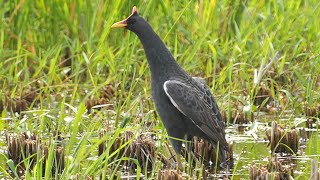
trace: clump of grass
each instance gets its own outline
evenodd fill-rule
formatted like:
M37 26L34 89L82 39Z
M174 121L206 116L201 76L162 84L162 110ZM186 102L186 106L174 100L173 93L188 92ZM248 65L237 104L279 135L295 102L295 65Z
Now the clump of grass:
M7 135L7 159L8 157L7 166L7 171L11 177L20 178L24 178L29 177L31 173L36 174L40 177L42 176L46 176L51 172L53 176L56 175L61 174L65 166L65 162L64 149L61 145L59 146L53 145L49 145L42 144L41 140L34 134L29 135L26 133L22 133L16 136L12 135Z
M266 133L268 138L272 153L285 153L294 154L298 152L299 146L299 140L297 132L295 129L287 130L287 131L283 128L279 127L277 123L274 121L273 120L271 130L271 134Z
M293 169L292 165L290 165L288 166L277 160L270 160L270 163L266 166L261 166L254 164L249 167L249 175L250 179L271 179L269 178L276 180L284 179L288 179L293 178Z

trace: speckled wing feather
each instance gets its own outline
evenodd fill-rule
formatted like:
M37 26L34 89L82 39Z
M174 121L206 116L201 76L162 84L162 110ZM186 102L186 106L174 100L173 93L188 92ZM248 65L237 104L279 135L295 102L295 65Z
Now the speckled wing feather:
M197 85L196 85L199 89L202 94L204 94L204 98L207 103L211 105L210 106L215 115L216 115L218 123L220 124L221 129L223 129L223 133L226 133L224 132L225 126L225 124L223 120L217 104L212 94L210 89L207 85L205 80L202 78L196 77L192 77L192 79L196 81ZM224 135L225 137L225 134Z
M212 141L217 143L219 141L220 145L225 147L227 144L225 138L224 125L222 120L218 119L220 115L219 111L217 114L217 108L213 98L210 92L206 92L206 85L195 79L195 80L190 83L186 84L180 81L176 80L169 80L164 83L164 89L167 95L175 107L183 114L192 120L195 125L211 139Z

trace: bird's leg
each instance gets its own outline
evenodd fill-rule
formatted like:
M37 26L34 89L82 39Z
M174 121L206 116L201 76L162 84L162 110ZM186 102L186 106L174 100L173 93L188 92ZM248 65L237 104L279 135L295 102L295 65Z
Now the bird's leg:
M179 172L182 171L181 158L181 154L177 154L177 169L175 169Z

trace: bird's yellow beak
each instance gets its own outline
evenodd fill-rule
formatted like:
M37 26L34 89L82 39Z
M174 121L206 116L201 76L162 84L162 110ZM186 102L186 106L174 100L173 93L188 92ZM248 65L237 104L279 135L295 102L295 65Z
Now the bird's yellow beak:
M131 15L127 18L121 21L115 23L110 27L113 28L122 28L127 26L127 19L128 19L136 13L138 13L138 11L135 5L132 10L132 11Z
M122 21L117 22L112 25L111 28L121 28L122 26L122 28L127 26L126 20L122 20Z

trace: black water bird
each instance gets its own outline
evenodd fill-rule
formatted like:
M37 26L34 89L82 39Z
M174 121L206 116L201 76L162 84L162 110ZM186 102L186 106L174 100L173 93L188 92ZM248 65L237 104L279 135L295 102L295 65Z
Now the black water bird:
M205 139L215 146L219 153L218 159L220 163L226 164L226 155L227 143L225 137L225 126L215 100L206 84L197 78L193 78L186 73L178 64L172 55L158 35L154 31L147 21L138 15L137 8L133 6L132 14L127 18L119 22L113 24L111 28L123 27L135 33L140 40L143 46L151 72L151 85L152 97L159 115L165 127L170 138L171 143L177 155L178 169L182 168L181 167L180 157L182 145L182 139L191 140L193 136L197 136L201 138Z

